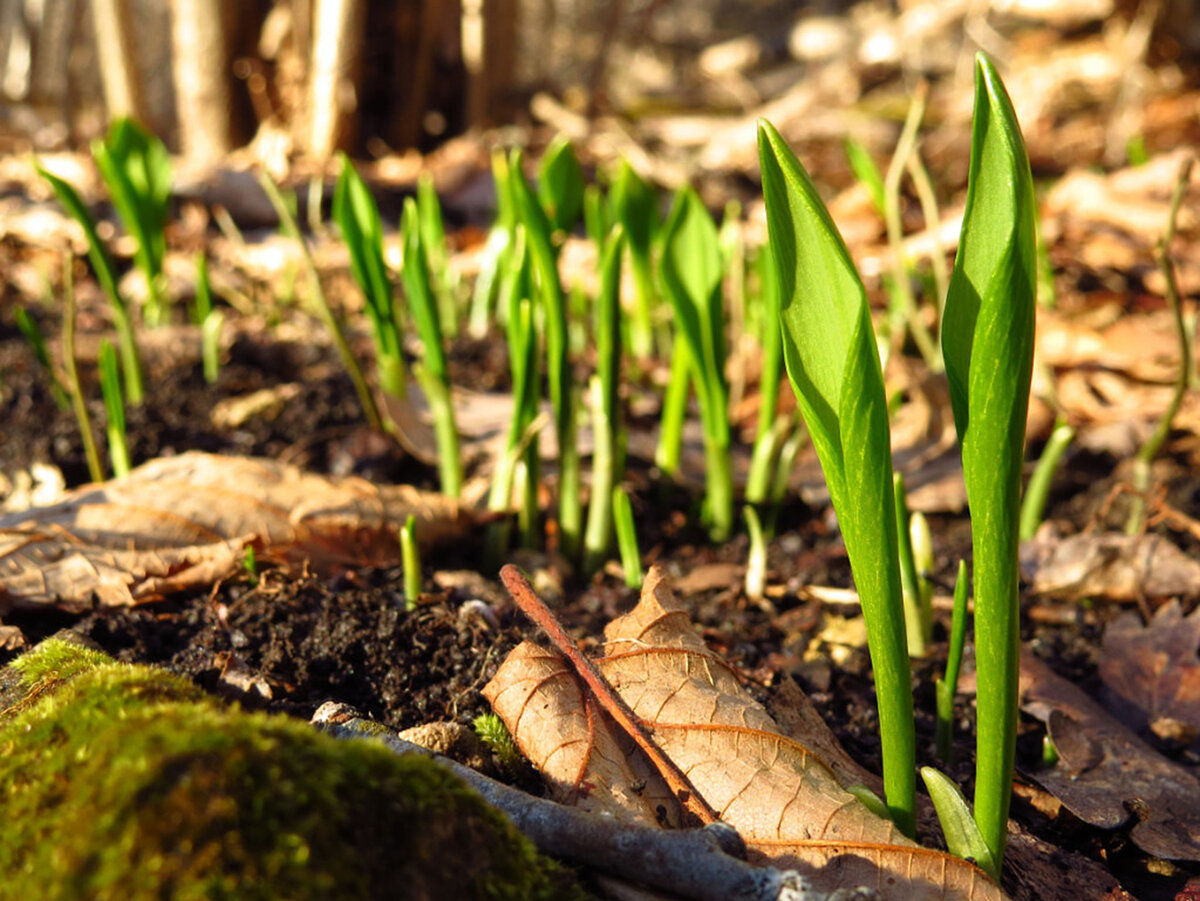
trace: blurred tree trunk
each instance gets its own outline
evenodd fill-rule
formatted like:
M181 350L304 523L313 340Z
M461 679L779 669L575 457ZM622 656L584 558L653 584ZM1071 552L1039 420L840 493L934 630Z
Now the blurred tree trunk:
M146 110L137 71L137 60L134 41L134 33L127 3L123 0L92 0L91 4L104 97L109 118L128 116L146 123Z
M308 154L319 160L328 159L335 150L347 147L353 138L354 113L358 104L358 78L360 73L366 8L365 0L316 0L312 23L312 57L309 98Z
M173 63L177 119L179 124L180 149L188 164L206 168L218 165L231 149L230 118L231 113L227 55L221 17L222 0L172 0L172 40L174 55Z
M506 121L514 82L517 40L518 0L465 0L463 8L463 53L470 80L468 90L468 122L471 127L485 127Z

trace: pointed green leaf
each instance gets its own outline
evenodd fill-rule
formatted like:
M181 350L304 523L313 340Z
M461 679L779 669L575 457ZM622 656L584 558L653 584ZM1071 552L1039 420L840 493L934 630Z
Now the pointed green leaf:
M930 767L922 767L921 775L934 805L948 850L958 857L975 863L995 881L999 880L998 868L972 816L969 806L957 785L937 769Z
M955 266L948 293L942 340L972 522L978 686L978 744L975 807L977 824L998 866L1003 857L1014 759L1017 706L1018 602L1018 532L1021 473L1034 341L1036 250L1036 206L1028 158L1010 101L993 65L981 54L977 57L975 106L967 202Z
M543 157L539 171L538 193L542 204L556 231L567 231L574 227L582 211L584 190L584 181L581 167L572 144L567 138L559 136L551 144Z
M863 285L840 236L809 177L777 131L768 122L759 123L759 148L769 236L779 278L784 355L788 373L820 459L844 538L867 624L870 651L876 678L884 753L884 775L888 806L901 829L911 835L915 830L915 775L912 700L900 585L888 421L881 367Z

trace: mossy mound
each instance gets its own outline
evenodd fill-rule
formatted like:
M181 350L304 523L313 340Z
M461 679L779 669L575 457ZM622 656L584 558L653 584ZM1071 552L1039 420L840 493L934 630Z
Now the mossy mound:
M580 896L573 883L448 770L424 758L398 756L371 743L338 741L296 721L223 708L186 681L154 668L118 664L101 654L52 638L12 664L25 688L22 697L0 712L0 898L80 899L330 899L559 898Z

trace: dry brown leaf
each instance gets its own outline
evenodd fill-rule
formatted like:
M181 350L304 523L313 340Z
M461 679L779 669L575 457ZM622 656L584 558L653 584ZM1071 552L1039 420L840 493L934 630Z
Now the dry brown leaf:
M190 586L209 584L237 570L246 546L254 543L263 559L310 563L319 570L393 560L397 555L397 530L409 514L416 516L418 541L426 547L460 534L468 524L453 500L407 486L376 486L361 479L320 476L271 460L191 453L144 463L127 477L76 489L54 504L0 517L0 609L48 602L73 610L91 605L93 597L99 605L126 605L151 600Z
M1184 618L1179 602L1173 599L1158 610L1149 624L1144 627L1138 614L1128 612L1114 620L1105 631L1099 665L1100 676L1125 722L1139 730L1147 724L1156 735L1190 744L1200 732L1200 657L1196 654L1200 644L1200 608Z
M1200 860L1200 781L1191 773L1150 748L1075 685L1056 675L1047 665L1024 651L1020 659L1022 709L1045 723L1059 754L1058 765L1028 774L1080 818L1092 825L1112 829L1132 822L1131 838L1145 851L1157 857L1174 860Z
M1022 555L1029 568L1024 574L1032 581L1032 591L1045 596L1074 601L1090 598L1104 598L1116 601L1127 601L1176 595L1193 596L1200 593L1200 564L1186 555L1168 539L1156 534L1129 536L1121 534L1081 534L1063 538L1036 539L1023 545Z
M743 688L734 670L698 638L660 569L653 568L645 581L639 606L606 628L605 656L595 662L606 679L649 730L660 749L680 768L711 807L743 836L754 860L796 869L814 878L822 891L865 885L904 899L1002 899L1002 893L973 865L944 853L921 848L902 836L891 822L873 814L840 784L829 765L807 746L783 735L764 709ZM625 739L617 734L559 655L526 642L513 652L483 691L526 755L543 772L557 800L641 822L668 825L680 821L675 799Z

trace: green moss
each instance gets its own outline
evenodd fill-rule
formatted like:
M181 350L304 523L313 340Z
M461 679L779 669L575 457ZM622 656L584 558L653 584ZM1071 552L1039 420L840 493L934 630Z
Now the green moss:
M447 770L426 758L398 756L369 742L340 742L296 721L222 708L186 681L154 668L116 664L96 652L51 640L20 659L18 668L29 690L27 700L0 713L0 898L189 899L461 898L500 899L579 897L576 889L496 812Z

